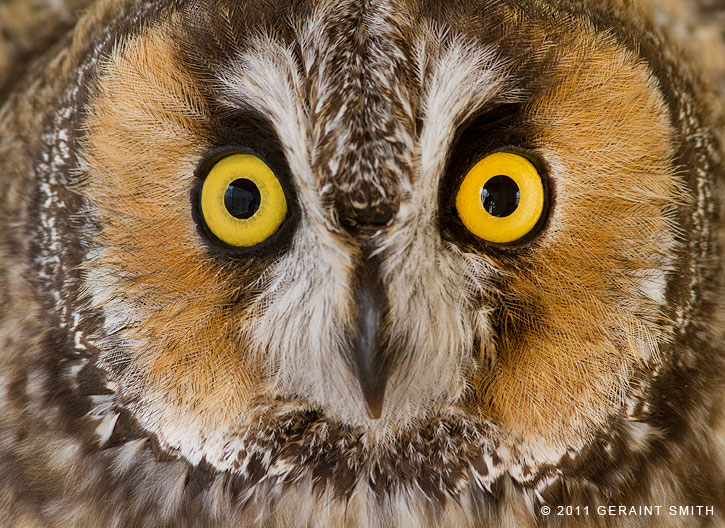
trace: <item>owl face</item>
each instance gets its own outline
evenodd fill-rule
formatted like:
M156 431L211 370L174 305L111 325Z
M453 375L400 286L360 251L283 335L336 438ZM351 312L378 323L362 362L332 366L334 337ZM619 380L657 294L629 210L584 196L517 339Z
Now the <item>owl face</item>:
M155 21L125 35L102 62L84 123L82 193L98 226L87 235L95 244L83 264L89 301L104 318L99 361L124 406L167 448L227 469L235 458L232 446L260 416L312 415L328 425L388 439L446 415L491 429L496 441L549 449L554 461L568 449L578 449L625 407L647 369L655 369L673 336L675 293L668 277L680 247L675 227L692 199L677 168L673 128L658 79L641 57L611 34L571 15L563 21L537 9L533 15L514 5L483 3L479 9L380 3L361 13L356 3L311 4L276 16L264 9L222 2L162 7ZM520 213L532 217L508 234Z
M98 441L106 443L121 425L154 438L154 449L211 470L240 476L246 486L311 479L345 497L365 477L378 496L414 487L435 498L455 495L474 482L487 489L503 475L542 488L600 447L628 441L644 450L658 381L675 364L693 364L691 320L704 310L702 283L712 253L710 175L716 163L712 138L697 143L700 120L689 74L677 70L646 21L636 24L610 7L561 2L359 2L245 3L222 0L98 4L75 33L95 36L93 48L76 43L67 52L86 88L67 91L57 122L74 113L74 126L58 129L53 160L74 159L74 178L65 191L77 218L69 233L80 285L67 296L68 315L84 312L89 360L73 374L99 377L112 404L99 409ZM53 221L42 224L52 238Z

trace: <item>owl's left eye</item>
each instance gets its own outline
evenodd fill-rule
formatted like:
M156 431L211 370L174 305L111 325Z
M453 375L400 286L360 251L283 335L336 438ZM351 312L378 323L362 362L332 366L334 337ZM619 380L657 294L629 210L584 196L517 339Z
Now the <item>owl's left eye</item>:
M288 210L286 197L280 182L271 169L260 159L254 155L238 153L229 155L216 162L209 170L202 184L200 206L203 219L209 229L221 242L234 247L251 247L263 242L274 234L280 227L287 215Z
M541 177L536 168L527 158L517 154L505 152L497 152L482 159L468 172L459 188L455 204L458 215L462 223L472 234L485 241L502 244L515 242L523 238L534 230L543 214L545 202L544 188Z

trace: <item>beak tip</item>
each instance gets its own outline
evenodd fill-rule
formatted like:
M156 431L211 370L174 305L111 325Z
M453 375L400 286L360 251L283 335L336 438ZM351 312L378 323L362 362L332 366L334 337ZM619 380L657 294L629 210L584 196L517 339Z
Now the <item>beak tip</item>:
M383 407L383 402L382 398L377 399L373 398L367 398L366 401L368 413L369 417L374 420L377 420L381 418Z
M380 383L376 385L361 383L362 394L368 414L371 419L376 420L382 416L384 406L385 390L385 383Z

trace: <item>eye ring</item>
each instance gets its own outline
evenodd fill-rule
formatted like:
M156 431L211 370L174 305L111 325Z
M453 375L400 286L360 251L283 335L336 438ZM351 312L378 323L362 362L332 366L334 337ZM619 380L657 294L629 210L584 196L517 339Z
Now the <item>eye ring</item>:
M265 241L277 231L287 217L288 205L282 185L272 170L260 159L252 154L240 153L232 153L218 160L208 171L202 185L200 196L200 207L201 215L210 232L222 242L232 247L247 248L255 246ZM253 204L240 205L238 192L255 194Z
M493 243L504 244L518 241L531 232L539 222L544 211L545 194L542 179L536 167L524 156L507 152L497 152L482 159L471 168L460 185L456 198L455 204L458 215L465 228L480 239ZM499 202L506 201L504 205L495 206L487 189L494 189L498 196ZM518 191L517 201L510 198L514 188Z

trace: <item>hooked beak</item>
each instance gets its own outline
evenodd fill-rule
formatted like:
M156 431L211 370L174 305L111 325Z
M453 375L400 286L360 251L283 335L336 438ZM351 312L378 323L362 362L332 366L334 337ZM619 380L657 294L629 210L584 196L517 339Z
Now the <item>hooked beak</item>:
M362 394L367 406L369 416L373 419L379 419L382 414L386 384L389 373L381 337L381 328L386 304L386 300L376 266L367 259L364 264L358 268L358 274L354 291L357 312L355 320L354 333L350 341L350 349L352 356L353 370L360 384Z

